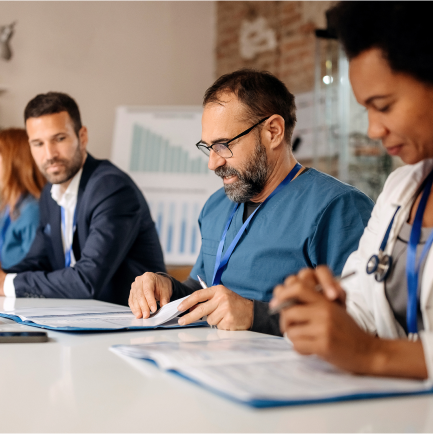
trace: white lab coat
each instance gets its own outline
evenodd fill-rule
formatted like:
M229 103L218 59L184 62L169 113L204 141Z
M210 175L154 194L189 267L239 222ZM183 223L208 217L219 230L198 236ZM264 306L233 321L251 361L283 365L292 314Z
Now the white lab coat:
M391 255L397 237L404 222L408 220L410 211L417 189L433 168L433 159L426 159L414 165L407 165L396 170L389 176L373 210L372 215L360 241L358 250L351 254L346 262L342 275L347 274L353 270L357 271L356 275L345 280L343 286L347 293L347 310L362 328L382 338L390 339L407 338L406 333L394 317L393 313L385 295L385 285L376 281L373 275L366 274L366 266L371 255L377 254L387 229L398 205L402 206L397 214L384 252ZM428 254L421 280L421 287L420 302L425 331L419 334L423 345L429 377L433 380L433 247Z

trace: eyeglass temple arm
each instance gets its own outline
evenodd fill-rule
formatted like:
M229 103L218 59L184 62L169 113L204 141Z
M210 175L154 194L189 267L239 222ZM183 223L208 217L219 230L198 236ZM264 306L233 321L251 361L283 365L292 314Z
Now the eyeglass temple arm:
M234 138L225 143L226 146L231 142L242 137L247 134L257 126L261 123L270 118L272 116L268 116L268 117L262 119L251 127Z

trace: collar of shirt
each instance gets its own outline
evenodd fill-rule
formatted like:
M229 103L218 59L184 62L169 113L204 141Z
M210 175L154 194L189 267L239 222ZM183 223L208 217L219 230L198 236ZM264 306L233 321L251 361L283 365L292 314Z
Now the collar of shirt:
M66 191L62 195L60 184L53 184L51 188L51 196L56 203L60 206L65 208L69 208L72 204L75 206L78 194L78 190L82 174L82 167L76 174L71 181Z
M65 255L70 248L71 259L70 266L74 266L76 262L72 249L74 230L73 224L76 205L77 204L78 192L80 182L82 174L82 167L73 178L65 192L61 193L60 185L56 184L51 187L51 195L53 199L59 206L64 208L65 212L61 224L62 240L63 248Z

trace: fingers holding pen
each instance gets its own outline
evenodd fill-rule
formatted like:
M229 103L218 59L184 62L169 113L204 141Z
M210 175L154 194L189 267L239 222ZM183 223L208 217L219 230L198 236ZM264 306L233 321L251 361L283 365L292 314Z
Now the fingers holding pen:
M178 310L182 312L187 310L198 304L208 300L213 297L215 291L211 288L207 288L205 289L197 290L187 298L178 306Z
M297 303L310 303L316 301L322 296L315 291L317 281L312 273L314 271L306 269L301 271L298 275L291 276L285 280L282 285L277 285L274 289L273 298L270 303L270 308L275 308L289 300L293 300Z
M296 275L290 276L285 280L283 284L275 287L273 297L270 304L271 309L276 309L283 303L288 304L287 300L293 300L293 304L298 303L307 303L320 300L324 296L330 301L334 301L344 306L346 299L346 293L339 283L341 280L354 274L353 272L347 274L341 278L334 277L331 271L325 266L319 266L315 269L303 269ZM324 295L319 295L321 291Z
M296 327L304 326L311 322L312 314L317 316L318 312L315 306L310 304L299 304L289 309L284 309L281 313L279 319L280 326L280 330L288 332Z
M335 278L329 268L325 266L318 266L315 271L318 282L321 286L324 293L327 298L332 301L337 301L344 305L346 300L346 294L340 285L338 279Z
M185 311L194 307L194 309L179 319L179 325L186 325L198 320L203 317L212 313L215 309L214 303L211 303L211 300L214 294L214 290L212 288L209 288L196 291L179 305L178 308L179 311Z

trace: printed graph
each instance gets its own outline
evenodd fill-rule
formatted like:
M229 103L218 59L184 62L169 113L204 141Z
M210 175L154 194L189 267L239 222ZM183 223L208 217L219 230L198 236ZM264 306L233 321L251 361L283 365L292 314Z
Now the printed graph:
M131 153L129 168L131 172L159 172L183 174L209 174L209 170L207 166L207 160L200 157L191 158L189 152L181 146L172 145L169 140L165 138L161 135L153 132L150 129L134 123L133 127Z
M187 202L176 202L168 200L159 200L157 201L149 201L150 210L153 217L163 250L167 262L176 263L176 258L182 258L183 261L194 263L199 252L201 239L199 233L198 218L201 207L201 203L189 201Z
M196 262L201 246L201 237L198 222L199 214L207 199L222 186L221 179L207 168L208 158L194 146L201 136L202 131L201 122L203 108L201 106L117 107L112 153L112 161L123 170L128 173L143 193L148 205L158 233L166 265L191 265Z

